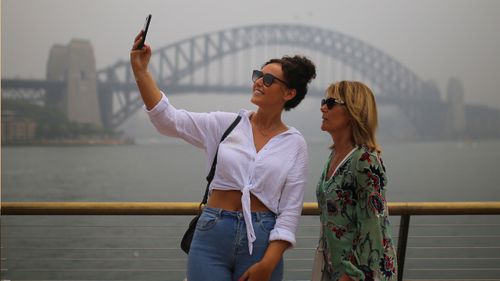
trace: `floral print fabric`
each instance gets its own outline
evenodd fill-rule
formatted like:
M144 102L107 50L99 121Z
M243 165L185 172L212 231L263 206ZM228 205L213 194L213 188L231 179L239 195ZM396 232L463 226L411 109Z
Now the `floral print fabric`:
M325 272L328 276L327 280L337 280L345 274L356 280L396 280L396 255L392 239L392 235L388 217L388 211L385 196L387 179L382 161L375 152L371 152L365 147L358 147L341 165L330 179L326 178L332 155L326 164L318 184L316 192L320 213L320 219L322 227L322 237L325 247Z

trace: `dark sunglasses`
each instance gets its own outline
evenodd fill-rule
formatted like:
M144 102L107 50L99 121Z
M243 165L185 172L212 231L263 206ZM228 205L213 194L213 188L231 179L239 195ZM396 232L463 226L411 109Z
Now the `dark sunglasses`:
M252 81L255 83L258 79L263 78L263 83L266 87L270 87L273 83L275 80L279 81L285 85L285 86L289 87L287 82L284 81L280 79L269 73L265 73L265 75L262 71L258 70L253 70L252 77Z
M328 98L326 99L322 99L321 102L321 106L325 105L325 103L327 107L330 111L336 104L341 104L341 105L345 104L345 102L339 99L332 98Z

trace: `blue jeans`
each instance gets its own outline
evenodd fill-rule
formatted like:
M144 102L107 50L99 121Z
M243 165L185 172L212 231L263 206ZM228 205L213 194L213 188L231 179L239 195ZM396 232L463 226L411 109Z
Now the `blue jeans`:
M228 211L209 207L205 207L198 221L192 242L188 258L187 275L188 281L237 281L244 273L251 266L262 259L269 244L269 235L275 224L276 218L275 214L271 212L252 212L252 222L256 236L256 240L253 245L253 252L251 256L249 253L247 236L245 223L242 211ZM271 281L278 281L283 279L283 258L279 263L272 274Z

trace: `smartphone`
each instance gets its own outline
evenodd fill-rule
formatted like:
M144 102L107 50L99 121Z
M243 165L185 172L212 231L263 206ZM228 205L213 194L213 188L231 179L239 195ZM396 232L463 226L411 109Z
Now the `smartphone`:
M146 18L144 25L142 31L143 29L142 41L141 39L140 43L137 48L139 50L143 48L145 41L148 30L150 23L152 15L150 13Z

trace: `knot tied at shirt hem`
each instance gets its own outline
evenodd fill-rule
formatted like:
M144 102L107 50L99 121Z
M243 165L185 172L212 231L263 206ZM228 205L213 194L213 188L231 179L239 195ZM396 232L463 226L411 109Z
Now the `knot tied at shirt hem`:
M242 190L242 195L241 199L242 207L243 214L246 227L247 235L248 242L249 254L252 255L253 247L253 243L256 239L256 237L253 226L252 221L251 208L250 189L254 186L250 185L246 185Z

